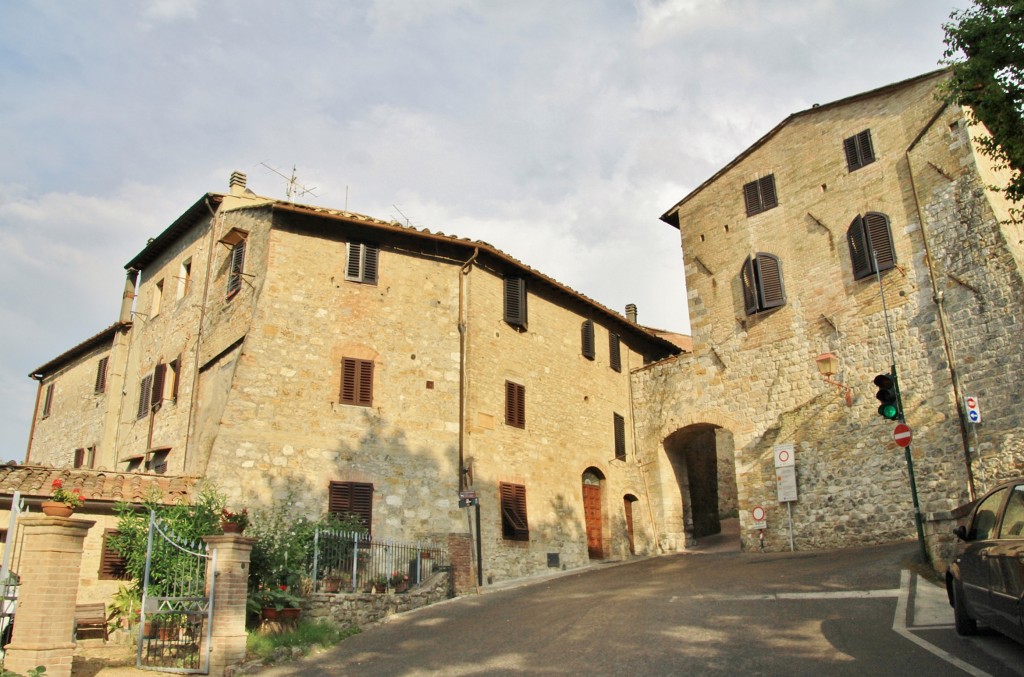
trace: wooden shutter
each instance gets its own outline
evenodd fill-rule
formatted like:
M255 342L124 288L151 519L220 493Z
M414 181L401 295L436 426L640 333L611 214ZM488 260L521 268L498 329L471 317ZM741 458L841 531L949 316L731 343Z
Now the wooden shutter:
M614 440L615 458L620 459L625 459L626 455L625 424L624 417L618 414L613 414Z
M591 360L595 359L596 354L595 345L594 324L592 320L587 320L582 323L581 330L581 350L584 357Z
M620 338L617 334L609 333L609 360L610 366L614 371L621 372L621 359Z
M874 255L877 266L879 272L894 268L896 257L892 239L890 226L888 217L881 213L869 212L864 218L864 227L867 240Z
M106 379L109 357L105 356L99 360L98 364L94 390L95 393L105 393Z
M155 366L152 387L151 407L155 408L159 408L163 400L164 386L166 377L167 365L163 363L160 363Z
M524 278L514 277L505 277L504 282L504 320L511 325L526 329L527 323L526 282Z
M226 295L230 298L236 294L241 288L242 274L244 267L246 240L243 239L233 245L230 258L230 262L227 291Z
M864 130L856 135L844 140L844 150L846 157L849 171L853 171L873 162L875 158L871 139L870 130Z
M82 468L85 464L85 460L86 452L85 448L79 448L75 450L74 457L74 468Z
M505 385L506 395L505 409L506 419L506 424L514 427L525 428L525 386L507 380Z
M873 271L867 239L864 226L864 220L862 216L858 215L851 224L847 232L847 239L850 252L854 278L859 280L870 275Z
M342 358L342 379L340 393L340 403L362 406L371 406L373 398L373 374L374 362L352 358Z
M751 216L775 207L778 203L774 175L772 174L744 185L743 189L744 199L747 216Z
M98 575L98 579L115 579L126 580L131 578L127 571L125 558L110 543L111 538L120 534L117 530L107 529L103 532L100 563Z
M54 384L50 383L46 388L44 401L42 414L42 418L45 418L49 416L51 412L54 389Z
M363 244L363 253L364 256L362 282L369 284L377 284L378 261L379 249L376 245Z
M151 374L144 377L140 385L139 403L137 413L137 418L141 419L148 415L151 401L153 381L153 375Z
M330 481L329 485L328 504L328 512L341 516L348 515L356 516L365 529L370 532L372 521L372 507L373 483L368 483Z
M758 253L756 257L756 270L760 293L760 309L765 310L782 306L786 301L780 263L778 257L770 254Z
M361 281L362 261L363 245L359 243L349 242L347 249L347 259L345 276L346 280L357 281Z
M523 541L529 541L529 532L525 494L525 486L521 485L501 482L499 486L502 520L503 537L510 540Z

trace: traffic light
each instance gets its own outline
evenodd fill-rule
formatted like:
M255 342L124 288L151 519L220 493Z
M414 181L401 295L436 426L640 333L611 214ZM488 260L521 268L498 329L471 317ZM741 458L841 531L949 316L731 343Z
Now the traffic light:
M895 378L890 374L879 374L874 378L873 383L879 388L876 397L880 403L878 410L878 414L884 418L890 420L896 420L900 417L899 397L898 388Z

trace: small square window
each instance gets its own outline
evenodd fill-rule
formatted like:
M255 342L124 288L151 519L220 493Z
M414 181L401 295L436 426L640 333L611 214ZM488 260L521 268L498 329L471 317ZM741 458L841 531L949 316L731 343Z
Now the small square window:
M345 276L345 280L368 284L377 284L378 272L379 246L373 244L350 242L347 249L347 258Z
M844 140L844 150L848 165L848 170L852 172L862 167L875 161L875 157L872 144L870 130L865 130L857 134Z
M743 190L745 205L747 216L752 216L776 207L778 203L774 174L766 176L744 185Z

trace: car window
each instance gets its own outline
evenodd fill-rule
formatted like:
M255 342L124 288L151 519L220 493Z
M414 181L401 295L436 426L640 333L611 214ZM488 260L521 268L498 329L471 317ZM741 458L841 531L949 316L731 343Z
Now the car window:
M1017 485L1013 489L1011 493L1005 510L1000 533L1000 538L1009 539L1024 539L1024 485Z
M970 540L986 540L992 537L994 528L996 524L996 516L1000 506L1008 490L1004 488L988 496L978 507L975 513L971 529L969 533Z

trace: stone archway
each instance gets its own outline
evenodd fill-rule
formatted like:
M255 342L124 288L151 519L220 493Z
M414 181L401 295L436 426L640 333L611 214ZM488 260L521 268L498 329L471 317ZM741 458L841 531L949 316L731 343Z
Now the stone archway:
M738 514L738 504L734 446L731 432L714 424L696 423L679 429L664 440L664 447L676 479L682 499L685 530L691 537L698 538L720 533L722 519L735 518Z

